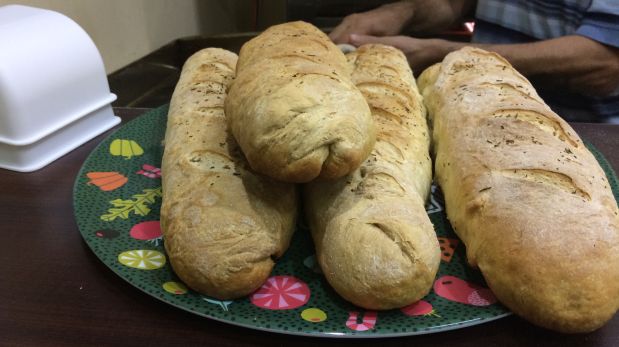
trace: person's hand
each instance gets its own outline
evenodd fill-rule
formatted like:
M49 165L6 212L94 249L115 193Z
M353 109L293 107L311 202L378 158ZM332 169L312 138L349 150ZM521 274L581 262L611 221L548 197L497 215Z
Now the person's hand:
M382 36L398 35L401 31L413 17L414 10L411 2L396 2L398 3L387 4L367 12L352 14L344 18L342 22L329 34L330 39L337 44L342 43L350 43L350 34Z
M358 47L364 44L374 43L378 43L392 46L401 50L405 55L415 75L419 75L426 68L435 63L442 61L445 55L454 50L459 48L460 44L440 39L419 39L406 36L394 36L380 37L364 35L350 34L350 44Z

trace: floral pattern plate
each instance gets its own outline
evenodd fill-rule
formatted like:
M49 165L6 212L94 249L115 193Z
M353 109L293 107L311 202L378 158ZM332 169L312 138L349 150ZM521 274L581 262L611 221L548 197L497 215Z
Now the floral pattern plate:
M465 258L465 249L449 225L443 209L443 198L438 188L434 187L427 208L441 245L442 259L432 291L420 301L401 309L377 312L358 308L340 298L328 285L315 261L313 244L306 225L299 224L288 251L278 262L271 276L261 288L248 297L231 301L221 301L202 295L187 288L175 275L167 261L159 224L161 193L160 165L163 151L162 141L165 133L167 105L147 113L127 123L101 143L88 157L75 181L74 190L74 212L81 233L85 241L100 260L120 277L150 295L176 307L216 320L245 327L273 332L301 335L335 337L386 337L423 334L450 330L483 323L510 315L509 311L497 301L479 272L467 266ZM617 180L611 168L599 152L589 146L606 172L617 199Z

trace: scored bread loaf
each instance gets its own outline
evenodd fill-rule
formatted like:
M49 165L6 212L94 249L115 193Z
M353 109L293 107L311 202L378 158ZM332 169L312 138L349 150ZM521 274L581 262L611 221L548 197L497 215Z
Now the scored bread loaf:
M429 292L437 272L440 260L440 250L433 226L424 208L431 184L432 173L429 152L430 137L425 117L426 112L405 56L393 47L381 45L364 45L346 56L353 69L352 78L370 105L377 130L376 145L369 157L354 173L335 181L315 180L304 187L304 207L315 244L318 261L328 282L345 299L366 309L390 309L404 306L419 300Z
M165 138L165 147L162 163L163 197L161 212L161 222L166 250L172 267L181 280L194 290L222 300L240 297L253 292L268 278L274 265L273 259L281 256L289 245L296 217L297 193L293 185L279 182L254 174L248 167L234 140L227 130L223 106L227 88L233 79L237 55L221 49L209 48L197 52L186 61L171 101Z
M244 45L240 51L236 78L231 87L225 105L227 118L232 132L252 167L257 171L283 181L294 182L306 182L318 177L332 179L343 176L356 169L369 154L374 143L375 133L369 109L362 95L350 80L350 71L344 56L326 35L312 25L302 22L292 22L271 27Z
M603 170L572 128L546 105L527 80L499 55L474 48L464 48L446 56L442 63L428 68L420 78L422 92L433 122L433 143L435 155L435 176L444 193L448 219L466 246L469 263L481 270L488 284L499 300L517 314L541 326L564 332L585 332L598 328L611 318L619 306L619 212Z

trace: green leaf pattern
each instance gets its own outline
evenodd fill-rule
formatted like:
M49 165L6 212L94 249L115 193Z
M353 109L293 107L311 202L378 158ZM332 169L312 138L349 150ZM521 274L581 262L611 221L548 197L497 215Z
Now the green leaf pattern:
M162 195L161 187L151 189L144 189L142 194L136 194L132 196L133 200L116 199L109 202L115 207L113 207L108 209L108 213L101 216L100 219L107 222L113 221L117 218L125 219L129 218L129 214L132 212L137 215L145 216L152 210L146 205L155 203L157 197L161 197Z

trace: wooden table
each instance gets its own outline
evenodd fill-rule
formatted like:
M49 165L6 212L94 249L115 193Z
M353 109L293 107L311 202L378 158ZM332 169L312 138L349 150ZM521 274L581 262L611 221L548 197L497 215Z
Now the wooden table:
M342 340L291 336L257 331L221 323L180 310L143 293L113 273L92 253L80 235L73 216L72 197L73 183L80 168L87 156L109 132L96 138L45 168L33 173L17 173L0 169L0 234L2 242L0 257L0 346L258 346L307 346L341 344L360 346L476 346L619 346L619 314L606 325L594 333L578 335L563 335L535 327L517 317L512 316L480 325L453 331L411 337L355 340ZM572 124L580 135L594 144L609 160L615 171L619 171L619 125ZM116 112L125 122L142 113L145 109L116 108Z

